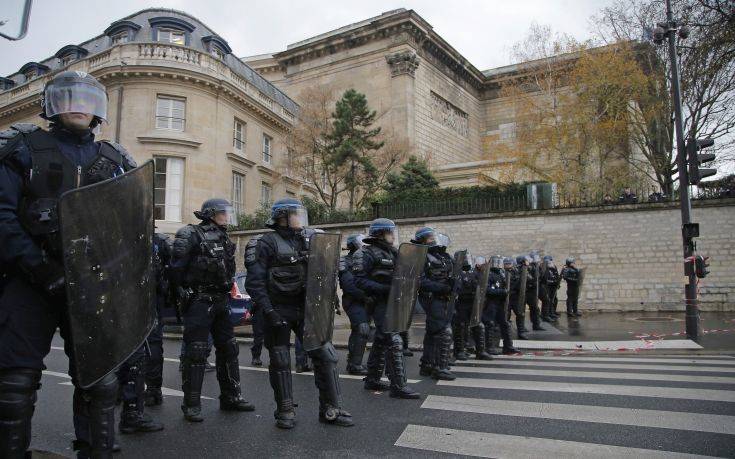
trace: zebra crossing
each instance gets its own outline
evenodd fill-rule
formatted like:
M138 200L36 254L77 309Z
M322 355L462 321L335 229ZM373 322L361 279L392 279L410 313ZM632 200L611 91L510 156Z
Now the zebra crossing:
M674 355L645 357L524 355L499 357L491 361L458 361L453 368L457 380L437 382L421 405L420 416L409 421L394 443L409 457L425 453L504 458L557 457L570 458L675 457L735 457L735 356Z

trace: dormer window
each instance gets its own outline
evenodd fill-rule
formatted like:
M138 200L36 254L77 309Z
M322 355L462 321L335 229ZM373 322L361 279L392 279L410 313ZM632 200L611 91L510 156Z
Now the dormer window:
M48 72L50 68L45 65L34 62L26 63L18 72L24 75L27 81L29 81Z
M172 29L159 29L157 36L157 42L171 43L181 45L185 45L185 33L181 31Z
M54 56L59 59L60 66L64 67L70 64L74 61L82 58L88 55L88 51L84 48L77 45L67 45L60 49Z
M133 41L137 32L142 27L138 24L128 20L121 20L112 23L104 32L110 39L110 46L126 43Z
M219 59L224 60L227 54L230 54L232 51L228 44L225 40L218 36L214 35L210 35L202 38L202 42L206 50L213 56Z
M115 34L111 37L111 44L114 45L118 44L127 43L129 40L129 35L128 31L123 31Z
M225 54L217 47L213 47L211 51L211 54L215 57L219 59L223 59L225 58Z
M191 38L190 37L195 28L194 25L182 19L175 17L156 17L148 19L151 26L151 37L152 41L189 46Z

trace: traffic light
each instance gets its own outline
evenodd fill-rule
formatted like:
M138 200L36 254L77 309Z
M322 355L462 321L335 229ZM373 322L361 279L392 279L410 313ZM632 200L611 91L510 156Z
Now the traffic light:
M709 273L710 257L699 255L695 256L695 273L698 278L705 278Z
M699 184L703 178L717 174L717 169L711 168L700 168L700 165L713 161L715 158L715 153L707 153L699 154L698 152L703 149L714 145L714 139L706 138L708 139L698 139L688 141L686 147L687 151L687 155L689 183L693 185Z

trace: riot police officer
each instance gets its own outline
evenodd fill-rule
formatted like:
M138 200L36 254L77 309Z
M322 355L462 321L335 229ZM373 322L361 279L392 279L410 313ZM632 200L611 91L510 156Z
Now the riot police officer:
M526 297L526 303L529 308L533 331L540 331L545 330L541 324L541 318L539 306L539 299L541 258L538 251L532 251L529 255L528 275Z
M399 333L390 333L385 328L388 296L390 292L392 279L398 252L395 246L398 242L397 228L394 222L388 219L378 218L370 224L368 237L362 239L365 245L353 254L352 267L356 286L366 294L370 306L367 312L372 315L376 328L373 344L367 363L367 374L364 380L364 389L383 391L390 388L390 397L416 400L420 395L407 385L402 339ZM390 382L388 386L380 380L385 369Z
M485 327L482 322L474 326L470 327L470 320L480 275L480 266L485 263L484 257L477 257L473 266L473 258L468 252L463 265L459 280L460 284L455 314L452 320L452 329L454 341L454 358L461 361L470 358L465 349L468 338L471 332L474 345L475 355L478 360L491 360L492 356L486 351Z
M274 231L263 234L257 242L246 249L245 262L247 269L246 288L257 308L261 308L265 319L265 345L269 353L269 375L276 402L275 420L277 428L290 429L295 426L295 417L290 359L290 335L293 330L298 338L303 338L308 258L308 241L303 235L308 223L307 211L297 199L287 198L276 201L271 208L271 217L265 225ZM319 422L346 427L354 425L351 415L342 409L337 369L337 354L331 342L327 342L322 347L309 351L314 367L315 382L319 392Z
M366 294L356 286L352 268L352 263L355 252L361 248L364 236L360 234L354 234L347 237L346 246L348 254L340 258L339 273L339 283L343 292L342 305L347 314L350 321L351 331L348 342L347 373L355 375L367 375L367 370L362 362L370 333L369 318L365 306Z
M0 431L0 458L24 458L31 439L31 422L44 359L50 350L53 336L58 326L65 341L65 351L70 357L70 374L76 374L65 293L65 281L59 235L58 199L66 191L112 178L137 166L123 146L107 141L95 141L94 128L106 120L107 96L105 89L95 78L83 72L58 73L43 89L41 116L50 122L50 131L31 124L18 124L0 133L0 282ZM118 383L115 373L109 373L90 387L82 390L75 379L73 410L76 439L73 446L80 457L110 457L114 441L114 412Z
M576 261L574 257L570 257L565 260L565 265L562 270L561 277L566 281L567 285L566 313L569 318L577 318L581 316L578 310L580 271L576 266Z
M122 409L119 426L120 432L126 434L142 432L154 432L163 430L163 424L155 421L145 412L145 406L158 405L162 403L162 380L163 360L161 311L164 306L167 295L168 284L166 271L170 258L167 236L159 233L153 233L153 270L156 281L156 290L155 301L157 320L144 345L140 346L121 366L118 372L121 388Z
M420 286L419 295L419 300L426 313L426 325L424 341L424 347L420 365L420 374L439 380L455 380L455 376L449 369L452 340L451 322L454 312L450 306L451 297L459 283L452 277L454 262L452 258L446 251L449 244L449 238L429 227L423 227L416 231L414 238L411 242L419 244L428 245L427 260Z
M220 389L220 409L227 411L254 411L254 406L242 398L238 359L239 347L235 339L228 301L235 271L235 245L227 235L227 225L232 223L233 212L230 203L226 199L215 198L206 200L194 215L202 222L185 226L176 233L173 245L171 263L171 282L183 300L182 314L184 325L183 339L185 344L182 378L184 399L181 407L187 422L203 422L200 400L207 356L209 350L208 337L211 332L216 353L216 373Z
M525 300L521 301L527 290L527 284L522 286L521 271L528 266L528 257L521 255L516 257L516 266L510 270L511 276L511 282L509 295L509 305L508 320L512 311L515 316L517 335L518 339L524 340L528 339L526 334L527 330L525 327ZM526 283L528 283L528 279L526 276Z
M539 291L542 303L541 320L549 322L554 321L558 319L555 309L557 292L559 288L561 279L557 268L554 263L552 255L546 255L543 259L543 268L541 271L541 277L539 283Z
M517 354L519 351L513 347L513 343L510 334L510 325L508 322L506 311L506 303L508 292L506 278L506 269L512 268L512 260L508 258L504 260L500 255L491 256L486 305L482 314L482 319L485 329L485 340L489 348L492 355L500 353L492 350L497 349L501 337L503 341L502 354Z
M156 279L156 301L157 323L147 340L150 354L148 357L145 369L145 406L153 406L162 404L163 399L161 390L163 371L163 311L171 297L169 274L172 241L164 233L154 233L153 240L154 251L153 255L154 275Z

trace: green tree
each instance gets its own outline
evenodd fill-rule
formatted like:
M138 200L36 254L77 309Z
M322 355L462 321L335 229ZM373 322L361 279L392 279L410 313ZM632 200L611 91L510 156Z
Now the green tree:
M412 155L407 162L402 165L399 173L392 172L388 175L386 184L383 189L389 193L395 195L408 191L422 189L438 189L439 183L430 170L425 160L416 157Z
M369 109L366 96L352 89L348 89L336 104L335 111L332 115L332 130L327 136L329 147L332 152L329 165L341 169L346 168L345 184L349 197L349 210L354 211L356 207L360 207L362 200L359 195L362 190L363 197L370 194L373 190L371 185L379 181L381 173L372 160L370 153L382 148L385 143L376 139L381 131L380 127L373 127L376 117L376 112Z

